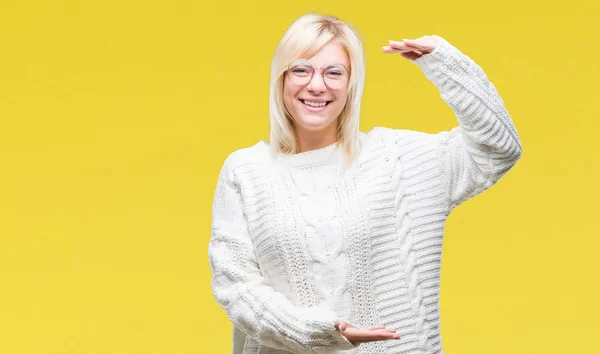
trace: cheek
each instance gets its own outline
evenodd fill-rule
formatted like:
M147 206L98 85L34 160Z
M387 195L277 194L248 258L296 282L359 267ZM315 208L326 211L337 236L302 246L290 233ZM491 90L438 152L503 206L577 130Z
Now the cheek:
M289 114L290 114L294 117L296 117L298 113L298 109L296 105L295 106L293 97L286 97L288 98L284 98L284 102L285 108Z
M288 86L284 86L283 91L283 101L288 111L292 111L294 109L294 105L295 97L294 99L295 92Z
M338 108L340 111L344 108L347 103L347 96L342 96L336 100L336 104Z

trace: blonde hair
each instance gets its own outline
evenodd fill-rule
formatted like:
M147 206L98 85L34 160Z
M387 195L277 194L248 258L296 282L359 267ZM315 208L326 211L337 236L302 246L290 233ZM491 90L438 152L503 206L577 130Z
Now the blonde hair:
M271 66L270 97L269 107L270 113L270 146L273 153L293 154L297 152L296 134L291 116L285 107L283 100L283 81L285 77L285 72L290 63L299 58L305 58L312 57L325 45L334 39L344 48L348 55L350 63L350 79L347 94L347 101L345 105L337 119L338 136L337 147L344 150L346 166L350 165L358 155L360 151L360 109L365 77L365 58L360 38L354 28L337 18L332 16L309 13L295 20L287 30L277 46Z

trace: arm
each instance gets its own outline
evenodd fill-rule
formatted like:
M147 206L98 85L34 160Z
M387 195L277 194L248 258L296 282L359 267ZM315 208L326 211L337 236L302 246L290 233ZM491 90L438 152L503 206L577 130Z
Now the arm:
M442 161L445 179L449 192L449 203L452 208L485 190L498 181L519 159L522 153L521 143L514 125L496 89L479 66L447 41L439 36L433 36L439 41L435 50L412 61L422 69L428 79L439 89L442 98L452 109L458 119L459 125L450 131L439 133L442 140Z
M261 274L243 209L240 187L235 178L230 155L225 162L218 179L212 210L212 232L208 250L212 277L211 285L214 297L236 327L263 345L274 348L294 352L328 352L336 350L351 349L355 347L335 327L336 315L331 311L321 308L297 308L283 294L276 291L266 283Z

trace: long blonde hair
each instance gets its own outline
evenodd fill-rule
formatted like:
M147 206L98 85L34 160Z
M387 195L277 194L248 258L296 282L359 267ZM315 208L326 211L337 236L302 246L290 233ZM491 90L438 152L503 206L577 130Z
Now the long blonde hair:
M344 150L347 165L351 164L360 152L360 132L359 128L361 99L363 94L365 74L365 58L360 38L354 28L336 17L314 13L308 13L295 20L287 30L277 46L271 66L270 95L269 109L270 113L270 146L273 153L293 154L297 152L297 145L296 134L291 116L283 102L283 82L288 65L295 59L312 57L325 45L333 40L337 40L347 52L350 63L350 79L347 95L347 101L337 120L338 136L337 145Z

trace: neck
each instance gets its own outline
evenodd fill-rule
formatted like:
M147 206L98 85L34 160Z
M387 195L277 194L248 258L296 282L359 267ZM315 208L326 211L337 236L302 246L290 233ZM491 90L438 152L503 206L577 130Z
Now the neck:
M320 149L328 146L334 144L337 140L336 124L331 124L331 127L326 129L322 131L307 131L300 129L296 129L297 137L297 153L300 153Z

